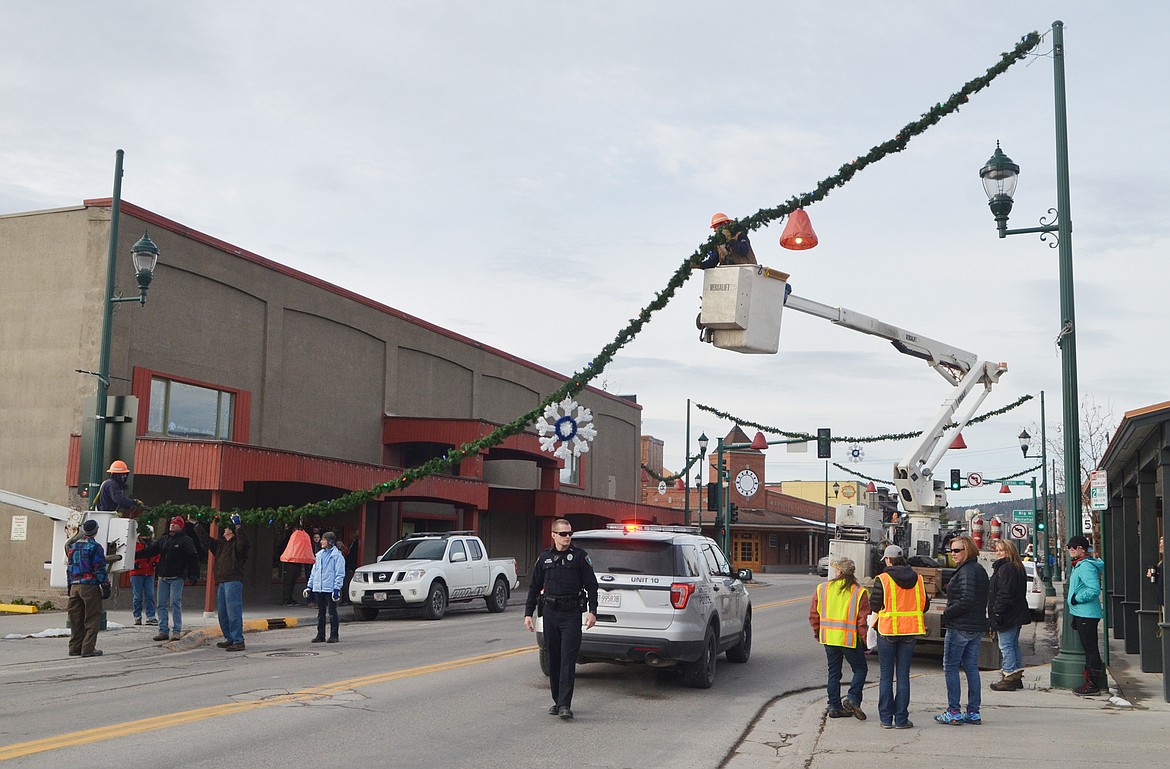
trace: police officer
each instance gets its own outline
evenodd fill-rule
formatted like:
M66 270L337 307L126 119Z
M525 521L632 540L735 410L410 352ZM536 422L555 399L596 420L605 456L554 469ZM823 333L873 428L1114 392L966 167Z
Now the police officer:
M571 704L573 694L576 662L581 645L582 631L582 612L585 611L584 626L587 630L595 625L598 600L598 585L591 561L585 551L571 545L572 530L570 522L564 519L556 519L552 525L553 546L540 554L531 572L524 622L527 631L534 631L533 615L539 601L542 608L544 638L548 655L551 692L554 702L547 712L563 719L573 719ZM583 604L582 591L586 594L587 607Z

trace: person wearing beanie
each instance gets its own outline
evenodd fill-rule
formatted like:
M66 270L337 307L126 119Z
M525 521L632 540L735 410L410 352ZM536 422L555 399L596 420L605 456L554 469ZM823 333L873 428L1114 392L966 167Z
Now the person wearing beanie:
M155 568L159 559L157 555L144 559L140 554L153 540L153 527L143 523L139 528L136 544L134 568L130 572L130 579L132 590L132 607L135 626L143 623L142 613L145 603L146 625L157 625L155 594Z
M250 551L249 541L240 527L241 518L234 514L219 521L221 530L218 537L211 537L201 525L196 526L196 531L202 543L214 556L214 574L217 585L217 607L219 623L224 640L217 643L218 647L232 652L245 650L242 613L244 566Z
M316 557L304 595L307 600L311 593L315 597L318 609L317 635L312 639L313 643L325 642L338 643L339 621L337 607L341 596L340 592L345 578L345 560L336 546L336 535L331 531L327 531L321 537L321 549L317 551ZM325 639L326 613L329 617L330 636Z
M158 580L157 602L158 606L159 633L152 639L156 641L178 640L182 633L182 598L184 583L188 579L193 585L199 579L199 555L193 540L185 532L186 522L182 516L175 516L170 519L167 534L137 553L135 557L148 558L158 554L159 559L156 569Z
M828 667L827 692L829 702L827 714L831 719L851 716L864 721L866 717L860 706L868 669L865 653L865 640L868 630L870 607L868 590L857 583L853 559L842 557L830 561L831 579L817 586L809 611L809 621L816 639L824 646ZM847 660L853 673L847 697L842 701L840 693L843 661Z
M109 597L111 588L108 576L104 547L93 540L98 531L98 522L92 518L84 522L81 529L82 536L71 543L67 549L68 612L71 629L69 644L69 655L86 657L101 656L102 652L96 649L96 642L101 623L102 600Z
M1066 545L1071 563L1066 591L1072 628L1077 632L1085 653L1084 683L1072 691L1081 696L1093 696L1101 693L1100 685L1104 670L1098 639L1098 626L1103 614L1100 598L1101 582L1104 566L1102 561L1087 554L1091 547L1089 540L1080 534L1070 537Z
M901 547L891 544L883 552L884 569L875 579L870 595L871 610L877 615L877 646L880 670L878 707L880 726L885 729L913 729L913 722L908 719L910 696L910 669L917 637L926 633L924 614L930 603L922 578L908 564Z

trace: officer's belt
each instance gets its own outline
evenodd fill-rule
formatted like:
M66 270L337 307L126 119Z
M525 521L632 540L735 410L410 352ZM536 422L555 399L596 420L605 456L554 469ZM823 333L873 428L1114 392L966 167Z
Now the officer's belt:
M569 611L581 609L580 596L569 595L567 596L551 596L547 595L541 597L541 604L545 607L560 610Z

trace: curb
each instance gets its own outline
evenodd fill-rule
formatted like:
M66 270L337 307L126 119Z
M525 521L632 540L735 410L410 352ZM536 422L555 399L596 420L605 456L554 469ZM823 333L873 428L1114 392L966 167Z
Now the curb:
M202 645L212 639L223 637L222 632L218 626L210 626L193 630L186 633L177 641L161 644L162 648L172 651L186 651ZM295 617L279 617L275 618L247 620L243 622L243 632L247 633L296 627L299 619Z

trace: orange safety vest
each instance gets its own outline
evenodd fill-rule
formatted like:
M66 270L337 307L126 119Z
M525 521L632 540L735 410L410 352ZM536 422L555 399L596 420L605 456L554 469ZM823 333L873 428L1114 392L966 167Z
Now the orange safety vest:
M817 610L820 616L819 631L819 640L821 644L848 648L854 648L857 644L857 623L860 598L866 589L855 583L848 592L843 589L828 590L830 583L826 582L818 585L816 590Z
M916 585L908 589L899 587L888 574L884 573L877 576L883 587L883 608L877 614L877 632L884 636L925 635L925 623L923 614L926 606L926 596L922 577L918 577Z

